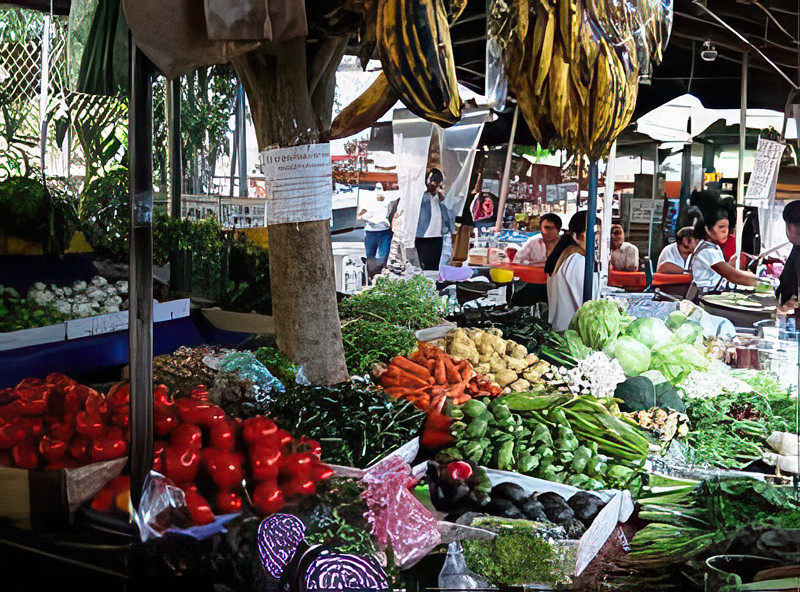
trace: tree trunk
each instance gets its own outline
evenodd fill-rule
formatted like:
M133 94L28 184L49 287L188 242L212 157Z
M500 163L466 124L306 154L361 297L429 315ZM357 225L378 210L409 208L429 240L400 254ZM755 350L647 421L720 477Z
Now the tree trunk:
M334 384L347 380L348 376L344 358L335 289L334 271L329 220L269 225L269 254L273 305L278 347L303 369L311 384ZM260 149L317 143L326 139L330 128L336 71L346 46L346 38L335 38L312 42L296 39L265 49L257 50L234 60L234 65L247 94Z

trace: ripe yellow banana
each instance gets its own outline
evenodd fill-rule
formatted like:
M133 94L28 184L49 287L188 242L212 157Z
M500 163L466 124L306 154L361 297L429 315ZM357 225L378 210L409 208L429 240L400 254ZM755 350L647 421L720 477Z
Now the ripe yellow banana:
M340 112L332 122L330 135L332 140L348 137L360 132L374 124L379 119L397 102L398 97L389 84L384 73L382 71L373 83L358 97Z

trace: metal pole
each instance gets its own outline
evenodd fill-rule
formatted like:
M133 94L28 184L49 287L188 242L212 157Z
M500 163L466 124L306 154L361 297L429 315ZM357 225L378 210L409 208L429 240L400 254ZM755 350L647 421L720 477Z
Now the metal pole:
M152 164L152 66L145 56L134 44L131 37L131 91L129 115L129 148L131 211L129 299L129 342L131 437L130 443L131 469L131 501L137 510L143 491L144 481L153 465L153 400L152 377L153 349L153 263L152 259L153 241L152 216L153 209Z
M601 228L600 258L601 262L600 269L601 276L600 283L601 288L607 286L609 269L608 264L610 260L610 229L612 221L613 198L615 187L615 170L616 148L617 144L615 140L610 150L607 162Z
M651 193L651 209L648 238L648 257L652 258L652 249L653 229L655 217L656 198L658 194L658 184L659 160L658 153L659 145L654 143L654 168Z
M239 194L240 197L248 197L249 184L248 179L247 156L247 138L245 93L243 88L240 83L237 108L237 125L239 130L238 143L238 160Z
M586 302L593 299L593 287L595 260L595 227L597 215L598 175L598 162L591 162L588 168L588 194L586 236L585 265L585 271L583 291L583 301Z
M746 144L747 108L748 72L749 52L743 53L742 68L740 111L739 147L738 160L738 177L736 206L736 218L735 239L736 243L735 268L740 268L741 251L742 247L743 215L743 210L740 206L744 203L745 190L744 173L744 159Z
M496 226L495 231L499 233L502 229L504 214L510 179L510 174L513 157L513 153L514 141L517 128L519 109L517 104L514 111L506 158L504 168L498 205Z
M166 101L167 105L168 139L170 173L171 209L171 217L182 218L182 155L181 132L181 95L180 76L168 81L166 85L167 93Z

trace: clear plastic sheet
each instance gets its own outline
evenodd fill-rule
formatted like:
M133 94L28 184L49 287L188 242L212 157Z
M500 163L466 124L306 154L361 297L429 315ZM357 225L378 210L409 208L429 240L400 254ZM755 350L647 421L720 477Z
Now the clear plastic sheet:
M184 492L163 475L151 470L145 479L143 491L138 510L130 512L139 530L142 542L155 538L160 538L166 530L178 524L186 524L192 521L185 506L185 496Z
M467 567L460 543L456 541L449 544L446 558L443 566L438 578L438 585L440 589L459 590L470 590L485 589L491 587L487 581L477 574L473 572Z
M410 466L398 456L391 456L366 472L363 478L367 488L363 495L369 509L365 516L373 529L373 533L382 545L391 544L398 567L406 569L414 565L440 543L441 538L437 528L437 519L413 495L409 490L416 482L412 475Z
M485 94L487 104L497 111L502 111L505 107L508 91L508 84L503 63L502 45L497 36L493 34L493 29L491 22L487 21L486 65ZM486 14L491 16L494 0L486 0Z
M222 359L214 385L209 392L209 398L232 415L248 417L254 415L267 413L269 405L277 395L285 393L285 387L278 379L274 377L264 365L259 362L251 352L233 352Z

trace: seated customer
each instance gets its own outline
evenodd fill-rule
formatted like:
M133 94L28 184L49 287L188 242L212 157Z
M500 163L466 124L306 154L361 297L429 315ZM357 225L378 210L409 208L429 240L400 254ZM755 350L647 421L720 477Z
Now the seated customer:
M559 241L559 237L562 226L562 219L556 214L552 213L548 213L541 216L539 224L540 234L529 239L523 246L517 254L513 262L517 264L544 267L547 258L551 253L556 245Z
M626 272L630 272L637 271L639 266L639 252L637 247L631 243L625 241L625 235L622 226L618 224L614 224L611 229L611 254L610 263L614 270Z
M698 243L697 239L693 236L694 230L692 227L684 227L679 230L676 236L676 242L668 245L662 251L659 257L656 270L658 273L675 274L687 273L687 265L689 257L694 251Z

